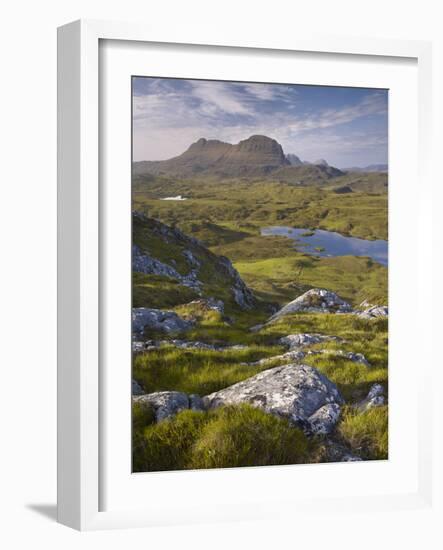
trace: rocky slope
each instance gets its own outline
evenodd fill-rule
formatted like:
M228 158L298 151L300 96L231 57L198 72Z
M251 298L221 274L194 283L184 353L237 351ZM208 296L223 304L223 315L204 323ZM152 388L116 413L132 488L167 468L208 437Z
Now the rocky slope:
M220 299L228 304L241 309L249 309L255 305L255 299L252 291L248 288L232 265L228 258L213 254L197 240L187 236L176 228L171 227L137 212L133 212L133 247L132 266L133 272L156 277L142 281L141 284L154 284L153 292L155 293L155 284L161 291L161 285L166 281L172 280L184 287L190 288L196 295ZM148 297L141 305L145 307L152 307Z

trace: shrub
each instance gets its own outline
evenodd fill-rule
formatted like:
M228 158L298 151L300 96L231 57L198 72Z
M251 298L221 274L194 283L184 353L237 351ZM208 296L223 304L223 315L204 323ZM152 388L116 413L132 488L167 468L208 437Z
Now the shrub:
M339 435L348 446L361 457L368 460L382 460L388 458L388 407L384 406L371 409L365 412L357 412L354 410L348 409L344 412L342 420L339 425L338 430Z
M133 463L134 471L154 471L252 466L302 463L309 462L309 454L310 448L307 439L299 429L291 426L288 422L247 405L232 407L224 407L205 413L187 410L168 420L147 426L141 430L137 430L136 444L133 450L134 458Z
M227 407L217 410L208 424L204 427L200 436L194 445L190 464L192 468L218 468L290 464L302 463L307 461L308 453L308 445L306 437L300 430L292 426L286 421L247 405L236 407Z
M172 419L163 421L159 423L146 426L145 428L136 432L137 436L133 450L133 471L144 471L182 470L187 468L190 460L190 453L193 443L197 438L206 419L205 414L189 410L185 410Z

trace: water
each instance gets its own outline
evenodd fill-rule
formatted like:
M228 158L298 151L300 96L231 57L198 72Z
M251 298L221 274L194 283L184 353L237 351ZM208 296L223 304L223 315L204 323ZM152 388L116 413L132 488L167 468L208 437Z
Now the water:
M323 230L314 230L312 236L303 235L311 230L300 228L294 228L282 226L274 226L270 227L262 228L261 235L266 236L273 235L284 236L293 239L297 245L298 250L314 255L326 257L351 255L358 256L366 256L383 265L388 266L388 242L385 240L369 240L358 238L345 236L335 232Z

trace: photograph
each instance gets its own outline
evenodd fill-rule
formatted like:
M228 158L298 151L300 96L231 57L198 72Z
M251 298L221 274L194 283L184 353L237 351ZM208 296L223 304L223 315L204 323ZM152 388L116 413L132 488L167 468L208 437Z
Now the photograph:
M319 85L168 78L148 75L131 76L132 168L132 290L132 472L147 472L388 460L388 139L389 89Z

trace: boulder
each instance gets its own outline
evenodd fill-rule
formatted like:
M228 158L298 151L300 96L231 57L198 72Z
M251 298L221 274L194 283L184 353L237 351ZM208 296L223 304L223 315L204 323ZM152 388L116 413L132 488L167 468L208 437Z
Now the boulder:
M332 430L339 417L340 407L344 402L336 386L325 376L316 369L307 365L293 363L266 370L250 378L204 397L203 401L206 408L214 408L225 405L234 405L246 403L259 408L271 414L287 419L292 423L300 427L308 434L327 434Z
M192 323L183 319L173 311L165 311L157 309L147 308L132 308L132 327L133 333L137 333L142 334L146 328L156 331L162 331L167 333L183 331L189 329L192 325Z
M181 411L189 408L189 397L184 393L176 391L163 391L161 392L156 392L139 396L133 398L133 401L140 404L151 408L154 410L156 421L159 422L168 418L180 412Z
M275 321L287 314L302 312L327 313L352 313L352 306L333 292L325 289L314 288L306 292L294 300L288 303L270 318L270 322Z
M360 317L366 319L371 319L383 317L388 317L388 308L389 307L385 306L374 305L362 311L357 312L356 314Z
M326 335L315 333L299 333L288 335L279 339L279 343L288 347L290 351L296 350L306 346L316 344L327 341L341 341L341 339L335 336Z
M358 403L356 406L357 409L363 412L373 408L378 407L385 405L384 387L380 384L373 384L370 389L366 398Z
M195 394L190 394L189 397L189 407L191 410L198 411L202 411L202 412L206 410L203 400L199 395Z

